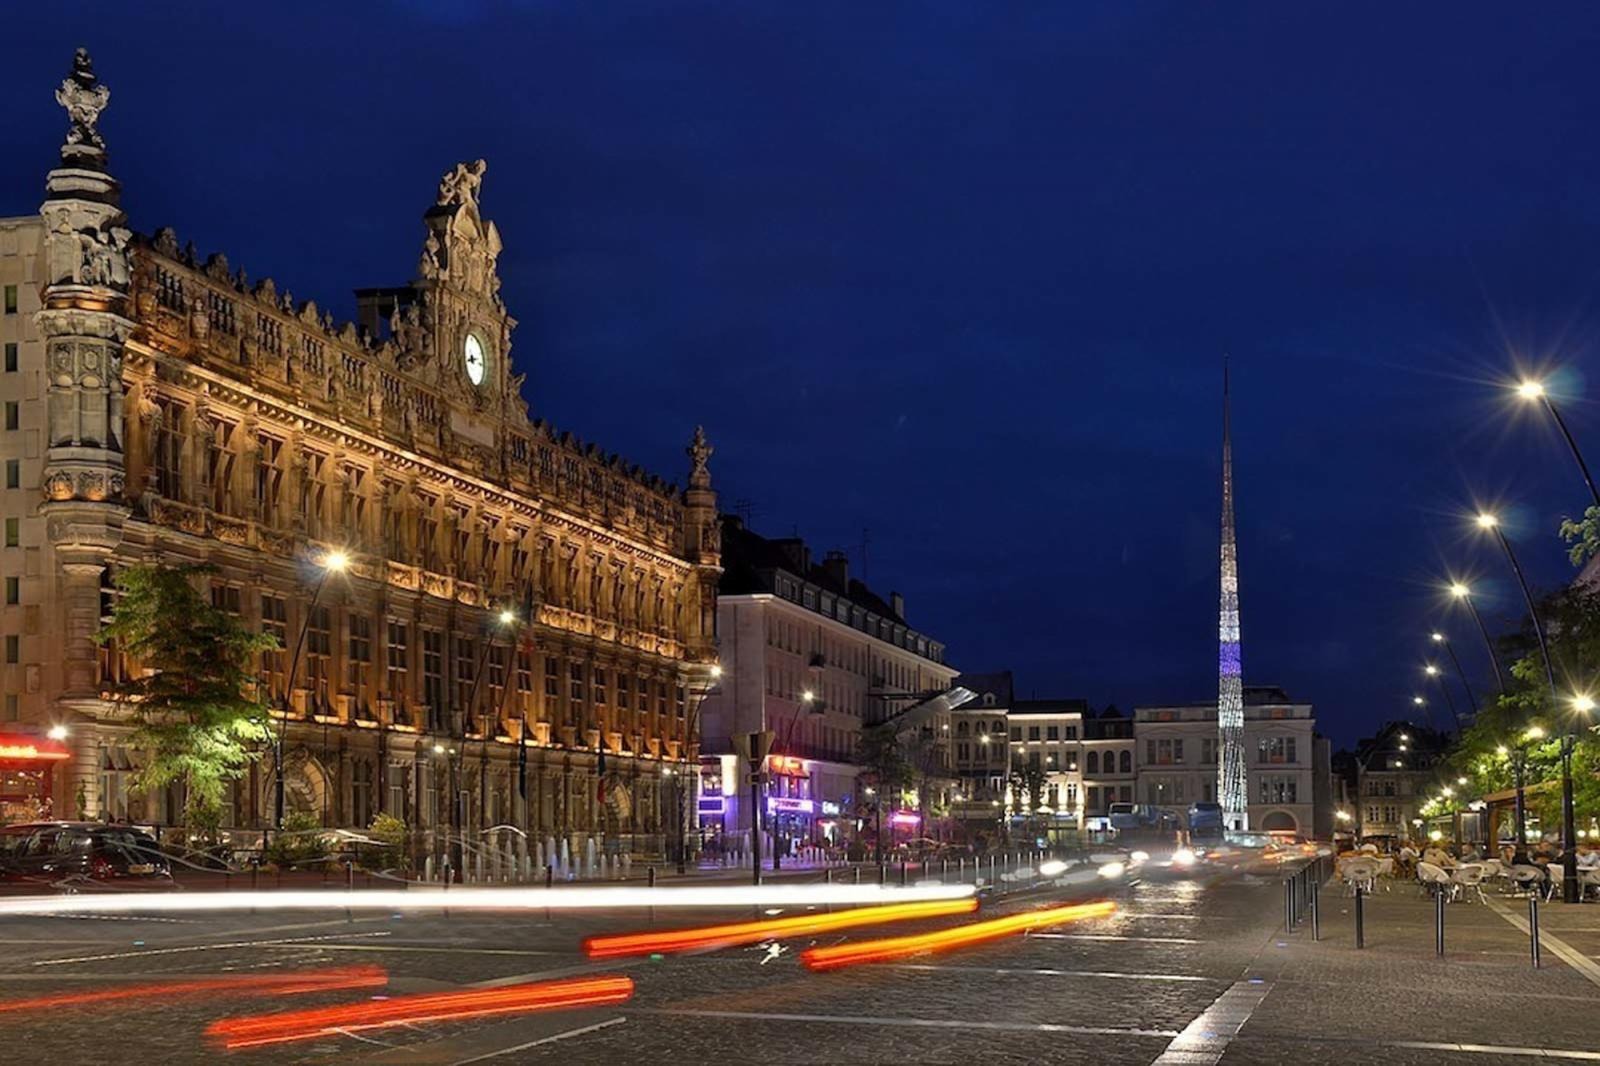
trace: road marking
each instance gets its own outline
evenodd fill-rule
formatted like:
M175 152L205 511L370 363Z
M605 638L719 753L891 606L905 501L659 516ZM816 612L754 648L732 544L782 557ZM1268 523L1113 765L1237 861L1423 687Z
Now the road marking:
M1056 939L1156 943L1193 945L1202 943L1199 939L1174 937L1151 937L1128 935L1104 934L1028 933L1027 937L1042 939Z
M1236 981L1203 1012L1191 1021L1151 1066L1210 1066L1220 1061L1228 1046L1270 990L1272 984L1258 980Z
M952 971L986 973L995 975L1060 976L1177 982L1193 982L1226 983L1229 979L1191 975L1152 973L1132 973L1112 971L1071 970L1047 968L994 968L963 966L947 966L931 964L890 964L887 968L917 971L941 972Z
M394 944L375 945L353 944L325 944L318 944L319 950L332 951L386 952L402 952L448 954L468 954L514 956L573 956L573 952L547 951L528 949L471 948ZM295 947L300 945L290 941L279 943L266 943L263 947Z
M1057 1032L1084 1035L1125 1036L1169 1039L1178 1035L1177 1031L1119 1027L1087 1026L1047 1023L1017 1023L954 1019L927 1019L873 1016L855 1016L727 1011L663 1008L644 1008L636 1013L728 1019L829 1023L902 1027L1005 1031Z
M292 923L261 927L250 927L200 933L170 938L173 941L178 942L208 937L231 936L246 934L261 936L266 934L305 929L385 922L392 920L389 915L367 916Z
M122 952L34 961L31 966L48 966L84 962L187 953L242 947L263 947L296 946L352 937L385 937L393 934L388 931L364 933L350 933L335 935L302 937L260 941L240 941L166 948L156 948L140 951Z
M1541 928L1540 937L1541 944L1548 947L1576 971L1592 983L1600 987L1600 966L1554 935ZM1527 920L1509 911L1496 900L1484 899L1489 908L1525 935L1531 933Z
M587 1034L626 1022L626 1017L619 1016L605 1021L551 1035L514 1046L496 1050L465 1059L458 1060L451 1066L466 1066L503 1055L526 1050L535 1047Z
M1600 1061L1600 1052L1543 1048L1416 1041L1386 1042L1383 1046L1401 1048L1466 1053L1479 1053L1506 1056L1516 1056L1588 1061Z

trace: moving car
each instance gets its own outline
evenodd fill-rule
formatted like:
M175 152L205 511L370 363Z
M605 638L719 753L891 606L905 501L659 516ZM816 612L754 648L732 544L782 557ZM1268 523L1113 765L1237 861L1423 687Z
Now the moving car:
M168 862L155 839L134 826L62 821L19 824L0 827L0 882L9 885L36 885L40 887L90 888L100 886L122 889L169 888L173 885Z

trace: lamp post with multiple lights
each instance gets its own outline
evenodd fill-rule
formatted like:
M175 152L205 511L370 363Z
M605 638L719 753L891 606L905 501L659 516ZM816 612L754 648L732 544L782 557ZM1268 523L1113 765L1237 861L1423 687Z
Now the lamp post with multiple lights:
M349 567L349 557L346 551L336 549L326 552L315 564L321 572L313 587L312 595L304 613L289 666L283 712L279 718L273 741L274 771L274 806L273 829L282 831L285 814L285 738L288 718L291 709L300 660L310 623L318 605L323 590L330 576L344 573Z

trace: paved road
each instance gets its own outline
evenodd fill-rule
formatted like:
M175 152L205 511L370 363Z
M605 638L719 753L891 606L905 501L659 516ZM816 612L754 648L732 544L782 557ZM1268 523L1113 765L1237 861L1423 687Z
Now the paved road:
M584 935L651 928L647 913L516 918L478 914L355 915L332 913L0 918L0 1000L229 975L375 963L388 972L387 996L508 984L603 971L626 974L637 984L632 1001L614 1007L380 1029L228 1054L205 1041L204 1028L217 1018L352 1002L373 995L372 990L265 998L178 994L106 1004L0 1011L0 1039L24 1061L68 1063L134 1061L448 1064L485 1063L1002 1063L1484 1062L1493 1053L1402 1046L1403 1038L1439 1034L1391 1031L1384 1007L1416 992L1418 970L1387 987L1395 971L1380 954L1354 957L1337 982L1296 977L1302 967L1326 966L1333 952L1281 933L1281 896L1276 884L1198 877L1130 882L1111 889L1116 915L959 951L820 974L802 968L791 951L772 959L764 947L737 948L693 956L592 963L578 949ZM1536 1008L1589 1018L1600 990L1558 963ZM1039 884L984 903L985 917L1067 900L1065 890ZM1448 975L1429 991L1441 1012L1486 1010L1472 987L1451 1000ZM730 914L656 914L655 929L730 920ZM911 931L900 926L824 935L814 942L832 943ZM1324 1004L1312 1032L1298 1001ZM1503 925L1512 951L1516 930L1484 909L1485 919Z

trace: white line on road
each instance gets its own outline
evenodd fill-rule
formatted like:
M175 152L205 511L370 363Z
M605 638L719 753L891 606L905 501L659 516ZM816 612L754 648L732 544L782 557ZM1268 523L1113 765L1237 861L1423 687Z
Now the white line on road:
M1600 986L1600 966L1554 935L1541 929L1540 940L1582 976L1595 985ZM1485 898L1485 903L1496 913L1514 927L1526 935L1530 932L1527 920L1511 912L1497 901Z
M262 947L301 946L311 944L326 946L325 941L355 937L385 937L393 935L388 931L302 937L252 941L240 941L143 950L33 961L32 966L47 966L86 962L208 951L244 947Z
M659 1008L644 1008L636 1012L645 1014L729 1019L806 1022L929 1028L1051 1032L1091 1035L1161 1038L1169 1039L1178 1035L1178 1031L1119 1027L1087 1026L1047 1023L1018 1023L955 1019L928 1019L897 1017L775 1013Z
M1503 1056L1516 1056L1588 1061L1600 1061L1600 1052L1544 1048L1416 1041L1386 1042L1386 1047L1465 1053L1479 1053Z
M444 947L399 944L367 945L320 943L318 949L328 951L376 952L399 952L512 956L575 956L573 951L550 951L527 949ZM299 946L289 940L278 944L268 943L260 945L266 947L292 947Z
M1113 971L1072 970L1048 968L995 968L925 964L892 964L889 968L914 971L943 972L951 971L985 973L995 975L1049 976L1081 977L1172 982L1226 983L1229 979L1192 975L1157 973L1133 973Z
M1271 989L1270 983L1259 980L1237 981L1182 1031L1151 1066L1210 1066L1220 1061L1228 1046Z
M627 1018L619 1016L605 1021L551 1035L514 1046L496 1050L457 1061L451 1066L465 1066L503 1055L526 1050L538 1046L572 1038L610 1027L625 1022Z

